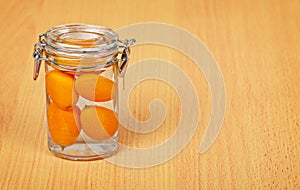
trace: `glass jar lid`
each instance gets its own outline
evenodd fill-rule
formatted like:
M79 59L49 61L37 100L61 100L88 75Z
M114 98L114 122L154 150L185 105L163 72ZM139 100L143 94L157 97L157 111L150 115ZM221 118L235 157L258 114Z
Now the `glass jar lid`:
M62 51L68 53L80 53L84 54L95 53L115 53L118 47L117 43L119 38L117 33L111 29L105 27L92 25L80 24L69 24L67 25L63 25L50 28L45 34L45 41L48 47L54 50Z
M35 44L33 53L34 61L34 79L36 79L39 73L41 61L44 61L48 64L52 64L55 68L74 71L81 70L89 70L105 68L114 64L120 64L119 69L119 73L123 73L127 66L127 62L129 58L130 50L130 46L135 43L134 39L126 40L119 40L118 34L112 29L101 26L82 24L67 24L50 28L46 33L39 35L39 42Z

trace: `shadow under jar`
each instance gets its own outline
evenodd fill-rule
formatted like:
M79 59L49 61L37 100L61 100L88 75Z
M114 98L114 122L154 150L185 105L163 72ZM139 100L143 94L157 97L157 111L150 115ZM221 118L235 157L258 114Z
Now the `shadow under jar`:
M47 117L48 149L55 155L62 158L73 160L92 160L110 156L117 151L118 143L118 77L123 77L126 69L129 58L130 50L129 48L136 40L119 40L118 34L114 31L108 28L100 26L80 24L70 24L50 28L46 33L39 35L39 42L34 45L34 81L38 77L41 64L41 60L45 62L46 109Z

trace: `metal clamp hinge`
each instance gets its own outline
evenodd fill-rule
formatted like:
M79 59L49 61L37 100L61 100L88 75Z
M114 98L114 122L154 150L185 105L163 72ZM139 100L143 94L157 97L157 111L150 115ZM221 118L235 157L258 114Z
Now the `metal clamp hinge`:
M118 74L120 77L124 77L125 75L128 64L128 62L130 58L130 46L134 44L137 41L134 39L129 39L131 40L124 39L126 40L120 40L118 41L124 45L119 47L125 48L124 49L121 54L121 58L117 61L119 61L119 65L120 65L118 70Z
M42 39L42 38L44 35L45 34L40 34L39 37L39 42L34 45L33 58L34 56L34 65L33 78L35 81L38 77L40 69L41 63L41 61L45 59L45 58L42 57L43 55L45 44Z

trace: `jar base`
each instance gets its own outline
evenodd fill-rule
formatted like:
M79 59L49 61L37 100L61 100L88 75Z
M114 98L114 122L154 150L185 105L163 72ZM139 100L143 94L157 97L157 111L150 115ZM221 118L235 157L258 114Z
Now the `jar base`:
M53 145L48 147L51 153L60 158L77 161L86 161L97 160L105 158L111 156L117 152L118 148L118 144L119 143L116 142L108 144L107 143L103 144L99 144L99 143L95 144L93 143L89 144L83 143L77 143L71 146L66 147L62 147L58 145Z

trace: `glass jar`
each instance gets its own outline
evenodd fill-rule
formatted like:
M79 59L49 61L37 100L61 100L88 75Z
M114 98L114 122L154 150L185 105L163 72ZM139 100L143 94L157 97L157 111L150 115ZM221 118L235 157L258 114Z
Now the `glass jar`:
M114 31L108 28L94 25L76 24L70 24L50 28L46 33L39 35L39 42L34 45L34 81L38 77L41 64L41 60L45 62L46 109L47 117L48 149L56 156L73 160L92 160L107 157L116 152L118 145L118 77L123 77L126 69L129 58L130 50L129 46L133 44L136 40L119 40L118 34Z

